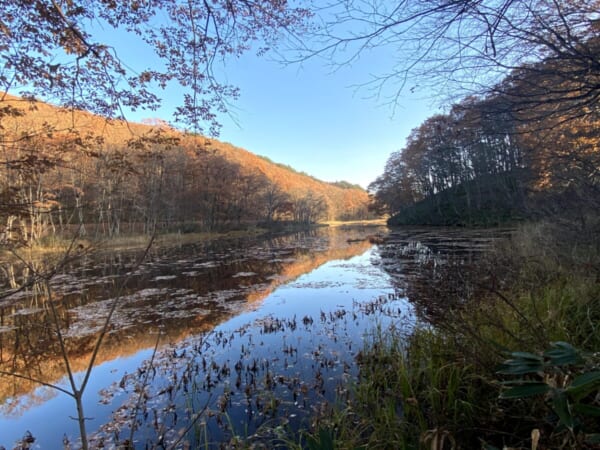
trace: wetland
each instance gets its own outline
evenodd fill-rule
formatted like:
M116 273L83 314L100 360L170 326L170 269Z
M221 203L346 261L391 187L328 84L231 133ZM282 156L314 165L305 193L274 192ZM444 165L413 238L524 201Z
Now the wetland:
M107 336L100 348L84 397L85 415L91 448L164 448L229 447L239 444L268 447L315 425L314 419L331 405L349 400L358 375L357 361L369 335L381 329L393 328L406 337L420 319L407 295L412 285L422 283L450 257L470 262L508 232L502 230L424 229L396 229L359 227L326 227L284 235L241 238L151 248L140 264L141 250L97 252L69 260L49 280L47 289L33 288L17 291L0 299L0 412L0 444L10 449L30 433L39 448L78 448L78 427L73 399L48 385L69 389L64 360L52 328L55 310L75 379L81 380L107 316L115 305ZM27 277L26 267L10 268L17 278Z

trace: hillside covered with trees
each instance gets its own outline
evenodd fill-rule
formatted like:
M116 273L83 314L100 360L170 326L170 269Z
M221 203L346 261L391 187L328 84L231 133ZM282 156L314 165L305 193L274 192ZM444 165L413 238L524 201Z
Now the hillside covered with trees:
M324 220L362 218L366 217L368 198L366 192L356 187L325 183L266 160L240 148L198 135L182 133L159 121L145 125L107 119L84 112L61 109L47 104L5 96L3 103L2 131L4 144L2 153L1 188L2 239L10 241L37 241L45 236L80 227L84 234L107 237L127 233L152 233L156 231L210 231L272 224L278 220L306 224Z
M600 40L593 36L581 37L570 21L581 20L576 10L564 9L564 24L560 23L561 15L549 8L548 16L538 18L540 30L532 28L531 35L556 54L544 50L545 57L535 62L522 63L496 84L453 104L446 113L433 116L412 131L404 147L389 157L384 172L370 186L377 208L392 215L391 224L491 225L518 219L543 217L555 213L574 213L582 218L587 213L597 211L600 191L599 177L600 157L600 117L597 104L598 60ZM562 41L563 26L573 42Z
M581 110L581 116L571 117L559 111L548 111L549 105L541 103L528 109L518 98L528 101L527 88L532 81L528 79L519 83L511 79L506 82L514 86L513 98L507 100L506 95L492 94L482 98L468 98L453 106L449 112L431 117L411 133L404 148L390 156L384 171L370 186L379 210L392 213L392 224L494 224L516 219L540 217L558 211L593 211L598 205L598 169L600 161L597 111ZM558 107L567 107L559 102Z

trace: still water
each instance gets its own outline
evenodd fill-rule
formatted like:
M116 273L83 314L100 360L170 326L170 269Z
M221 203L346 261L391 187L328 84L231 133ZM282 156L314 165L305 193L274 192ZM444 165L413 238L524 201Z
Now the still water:
M92 446L109 448L129 440L138 448L231 445L239 438L260 444L275 441L281 429L297 430L309 427L311 417L329 403L344 401L357 374L355 358L377 326L409 333L415 322L414 310L404 294L407 283L420 266L442 264L446 255L453 252L469 258L491 244L489 233L465 235L417 230L402 230L389 235L385 228L324 228L292 235L248 240L237 240L155 249L139 264L139 252L101 253L72 260L51 279L51 300L46 292L20 292L0 302L0 360L4 371L25 375L28 380L0 374L0 444L10 449L29 429L36 439L33 447L50 448L77 447L78 429L74 399L50 387L39 386L33 379L69 390L64 364L57 344L49 301L55 303L71 366L79 383L91 356L96 338L113 305L117 306L85 392L85 415ZM386 244L372 245L367 236L386 234Z

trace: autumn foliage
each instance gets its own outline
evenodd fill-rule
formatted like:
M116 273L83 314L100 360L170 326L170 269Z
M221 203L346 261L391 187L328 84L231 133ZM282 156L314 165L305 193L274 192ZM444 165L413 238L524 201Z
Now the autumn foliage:
M589 99L589 86L598 78L597 69L588 71L586 84L575 78L569 82L561 75L570 68L577 72L579 67L563 60L560 72L553 73L557 61L548 59L535 64L537 71L531 68L515 70L498 85L491 88L483 95L469 97L454 105L448 113L431 117L412 132L402 150L391 155L384 172L370 187L379 208L395 214L394 223L490 224L528 217L538 217L556 213L573 213L580 216L597 212L600 200L600 144L598 103ZM588 42L586 48L592 51L591 58L597 58L599 53L595 42Z
M344 188L298 173L241 149L203 136L180 132L157 120L147 125L107 119L85 112L63 109L43 103L7 96L3 102L2 132L3 136L0 201L1 231L3 242L27 242L38 241L49 235L79 230L83 234L95 236L113 236L125 233L151 233L156 230L193 231L239 228L259 224L272 224L278 221L309 223L330 219L364 218L367 213L368 196L363 190L353 187Z

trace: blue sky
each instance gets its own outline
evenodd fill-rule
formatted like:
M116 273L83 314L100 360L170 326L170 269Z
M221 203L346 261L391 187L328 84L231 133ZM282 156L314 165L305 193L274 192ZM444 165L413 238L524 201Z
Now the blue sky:
M436 111L426 93L411 94L407 88L405 96L400 98L394 109L386 103L386 98L374 98L370 89L355 87L367 82L372 74L379 74L388 69L389 57L385 48L378 52L364 55L350 66L342 67L335 71L324 60L312 59L301 64L283 65L268 56L258 57L250 51L238 59L228 59L222 70L226 81L240 88L241 97L232 104L231 117L225 114L219 117L222 127L219 139L281 163L289 165L325 181L348 181L365 187L383 172L384 165L391 152L402 148L411 129L419 125ZM111 30L102 37L114 45L120 56L132 69L141 70L152 64L152 51L137 45L135 38L123 32ZM139 121L145 118L172 119L172 112L181 94L172 87L157 94L163 98L163 107L157 111L139 111L128 115L128 120Z
M361 63L332 72L322 61L314 60L299 66L283 66L276 62L258 58L249 54L240 59L229 63L225 69L229 81L241 88L241 97L235 104L235 121L224 116L220 139L283 163L327 181L345 180L365 187L380 174L390 153L401 148L410 131L433 113L430 100L424 100L417 95L402 98L394 111L383 99L375 99L367 88L355 89L357 84L366 82L369 78L368 70L375 68L372 61Z

